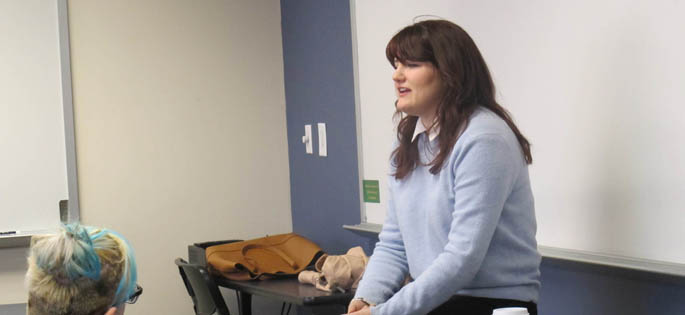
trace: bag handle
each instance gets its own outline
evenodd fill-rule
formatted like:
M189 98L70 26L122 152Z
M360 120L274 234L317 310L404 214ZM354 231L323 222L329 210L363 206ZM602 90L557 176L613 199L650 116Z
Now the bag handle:
M251 249L263 249L271 252L277 255L289 265L294 269L298 269L297 263L284 252L276 247L272 247L266 246L262 244L246 244L242 249L242 253L243 257L247 260L246 253ZM254 267L255 271L258 268Z

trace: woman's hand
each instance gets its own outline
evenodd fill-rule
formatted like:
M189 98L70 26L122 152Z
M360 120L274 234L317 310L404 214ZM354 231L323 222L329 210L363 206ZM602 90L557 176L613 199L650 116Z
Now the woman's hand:
M362 300L358 299L356 299L351 301L348 307L348 315L369 315L371 314L369 304L368 304Z

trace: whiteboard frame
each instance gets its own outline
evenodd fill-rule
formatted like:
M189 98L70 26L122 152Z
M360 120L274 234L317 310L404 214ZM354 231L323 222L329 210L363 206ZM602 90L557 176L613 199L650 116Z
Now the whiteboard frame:
M579 250L564 249L555 247L545 246L538 246L538 250L543 257L593 264L630 269L648 272L652 272L674 276L685 277L685 265L667 262L645 259L636 259L636 258L605 254ZM344 225L343 228L352 231L367 234L377 235L382 230L382 225L373 223L367 223L363 222L358 225Z
M685 264L681 264L647 259L629 257L572 249L568 249L546 246L538 246L538 250L543 257L616 267L664 274L674 276L685 277ZM352 47L355 101L357 141L358 168L359 174L360 212L361 222L357 225L343 225L344 229L364 234L378 235L382 228L381 224L367 222L366 207L363 197L363 186L362 181L364 177L363 154L361 127L361 109L359 79L358 50L356 16L356 0L350 0L351 40Z
M75 129L71 69L70 44L67 0L57 0L58 9L57 13L59 37L62 96L64 115L64 120L67 169L68 191L68 222L80 222L80 210L78 190L77 168L76 161L75 138Z
M363 184L363 176L364 172L363 161L363 146L361 124L361 107L359 81L358 51L356 21L356 0L350 0L350 14L351 40L353 63L353 77L354 85L355 107L355 119L357 142L358 179L359 178L358 182L360 209L360 213L361 223L367 223L366 206L364 201Z

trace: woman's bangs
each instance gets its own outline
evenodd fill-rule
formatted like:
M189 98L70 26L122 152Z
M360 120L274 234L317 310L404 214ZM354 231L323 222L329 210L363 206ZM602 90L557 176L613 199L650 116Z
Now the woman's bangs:
M435 62L432 57L430 45L423 37L424 37L421 31L418 27L412 27L401 31L391 39L386 48L386 57L392 66L395 67L395 60L405 64L408 61L431 62L435 64Z

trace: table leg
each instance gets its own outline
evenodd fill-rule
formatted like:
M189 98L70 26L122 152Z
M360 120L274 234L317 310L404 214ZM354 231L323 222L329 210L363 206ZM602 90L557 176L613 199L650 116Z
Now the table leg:
M239 299L238 304L239 302L239 311L240 315L252 315L251 306L251 294L239 291L238 293Z

